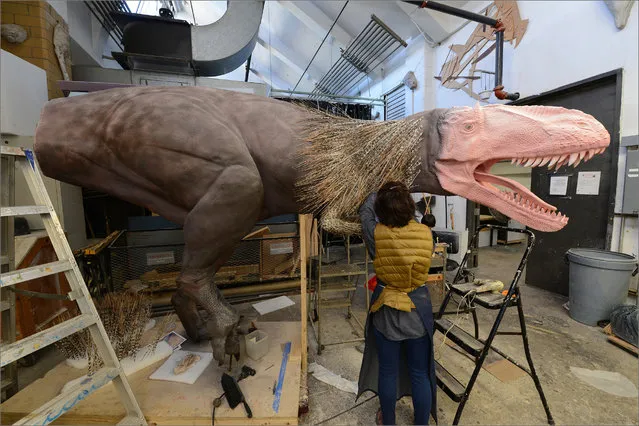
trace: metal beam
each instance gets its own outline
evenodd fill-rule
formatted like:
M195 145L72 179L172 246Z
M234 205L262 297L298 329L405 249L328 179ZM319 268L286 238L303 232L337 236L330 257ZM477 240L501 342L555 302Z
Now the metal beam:
M335 99L344 100L354 100L372 104L384 106L385 102L383 98L373 98L357 96L338 95L326 94L322 94L321 96ZM301 91L292 91L272 90L271 93L279 93L289 95L300 95L317 96L317 93Z
M466 19L496 27L499 21L490 17L447 5L433 1L403 0L405 2L421 8L425 8Z
M326 33L333 23L334 19L329 18L323 11L310 1L285 1L279 0L278 3L290 12L310 29L316 33L321 38L325 37ZM335 25L331 33L335 40L345 48L354 37L338 25Z
M445 31L441 24L429 13L414 13L420 8L399 0L395 0L397 5L405 14L412 23L420 32L431 47L436 47L435 38L443 36Z
M271 86L271 88L278 90L282 90L282 86L273 83L272 79L264 75L260 72L254 68L250 68L250 72L254 74L257 78L261 79L263 82Z
M295 71L296 75L300 75L304 72L303 64L300 63L299 58L294 52L291 52L291 48L285 45L279 38L260 34L257 41L259 45L268 50L275 57ZM319 77L325 73L316 67L310 67L307 72L313 81L317 81ZM270 45L268 39L268 38L270 38Z

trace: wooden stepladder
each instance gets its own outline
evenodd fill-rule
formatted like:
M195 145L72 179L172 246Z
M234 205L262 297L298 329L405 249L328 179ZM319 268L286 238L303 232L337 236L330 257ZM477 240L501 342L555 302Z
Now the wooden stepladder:
M32 206L1 206L0 216L4 217L34 215L40 216L59 260L50 263L0 274L0 287L12 286L19 283L58 273L64 273L70 285L69 299L77 302L81 315L13 343L0 346L0 358L2 367L81 330L88 329L104 363L104 367L79 384L40 407L14 424L49 424L69 411L91 393L112 381L128 414L117 424L128 425L147 425L144 416L136 400L109 340L74 257L46 189L37 163L31 151L13 147L1 146L0 155L14 156L16 167L23 173L36 205Z

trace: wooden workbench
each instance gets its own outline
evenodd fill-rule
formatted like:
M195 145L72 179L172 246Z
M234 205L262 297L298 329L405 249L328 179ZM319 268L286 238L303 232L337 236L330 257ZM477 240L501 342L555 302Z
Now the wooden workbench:
M248 365L256 370L256 375L245 379L239 383L244 395L252 410L254 418L248 419L241 404L232 411L225 400L216 411L215 424L259 424L264 425L297 424L302 353L301 346L301 322L259 322L258 327L269 335L269 351L258 363L244 356L238 365ZM216 366L214 360L193 385L164 381L149 380L148 377L166 360L162 360L128 377L133 392L148 422L160 425L211 425L212 400L222 394L220 379L225 369ZM65 383L83 375L85 371L72 368L61 362L42 378L35 381L0 406L1 414L1 424L11 424L57 395ZM123 418L125 413L112 384L110 384L90 395L55 423L64 424L114 424ZM289 340L292 344L282 391L279 412L275 413L272 407L274 397L272 389L279 374L282 357L282 344ZM208 342L196 348L185 343L182 348L189 350L211 351Z

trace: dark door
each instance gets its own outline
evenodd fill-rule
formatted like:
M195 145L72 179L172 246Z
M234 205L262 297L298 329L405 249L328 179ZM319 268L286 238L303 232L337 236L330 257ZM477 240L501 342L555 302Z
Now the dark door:
M611 135L611 144L605 152L576 167L563 167L553 173L545 167L533 168L531 179L531 190L543 200L553 205L569 217L569 224L560 231L551 233L535 231L537 242L528 260L526 283L538 287L564 295L568 295L568 266L563 259L568 249L576 247L608 249L614 211L614 195L616 183L618 148L618 134L620 101L618 88L621 83L621 73L613 72L600 77L595 78L544 94L517 102L518 105L534 105L557 106L573 109L577 109L592 115L604 125ZM592 172L601 172L598 195L576 195L579 172ZM569 176L566 196L549 195L551 176Z

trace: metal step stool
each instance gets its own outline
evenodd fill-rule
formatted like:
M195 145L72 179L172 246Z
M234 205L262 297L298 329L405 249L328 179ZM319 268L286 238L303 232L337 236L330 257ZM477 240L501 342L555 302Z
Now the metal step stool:
M533 380L540 397L549 424L554 424L542 387L533 364L526 332L526 327L518 281L526 264L527 259L535 241L535 237L532 231L491 225L483 225L478 228L469 244L468 249L460 265L452 284L450 285L435 321L435 330L442 333L475 359L475 367L471 376L465 386L437 361L435 366L438 386L453 400L459 404L452 424L459 424L464 407L469 397L482 366L490 350L494 351L526 372ZM476 285L472 283L461 283L464 268L468 261L471 250L478 238L479 232L486 228L527 234L528 243L513 279L505 295L501 294L487 293L472 294ZM528 366L524 366L491 344L497 335L521 335ZM446 308L454 295L462 296L465 307L461 312L471 312L474 324L474 336L451 322L444 315L457 314L459 310L447 312ZM477 307L499 311L486 340L479 338L479 331L476 311ZM498 331L506 309L517 307L520 329L517 331Z

